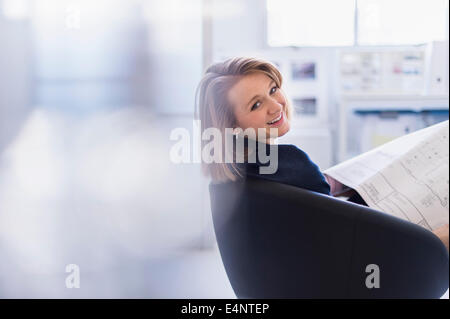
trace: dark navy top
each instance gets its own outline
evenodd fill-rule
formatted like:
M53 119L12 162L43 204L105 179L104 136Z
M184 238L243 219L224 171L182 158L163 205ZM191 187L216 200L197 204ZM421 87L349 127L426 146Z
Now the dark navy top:
M256 143L256 150L261 152L261 147L266 146L266 153L268 157L273 150L269 148L278 147L278 168L274 174L260 174L260 166L269 166L269 162L264 164L260 162L258 156L256 156L256 163L249 163L241 164L240 167L244 176L252 176L286 184L310 190L328 195L330 195L330 186L316 164L312 162L307 154L296 146L284 144L275 145L271 145L263 143Z
M330 186L316 164L312 162L307 154L296 146L288 144L278 144L280 145L261 143L258 142L254 144L256 154L262 148L266 147L266 155L273 159L269 152L274 152L271 148L278 147L278 169L272 174L261 174L260 169L261 166L269 166L270 163L261 163L257 154L256 157L256 162L251 162L247 161L243 164L239 164L239 167L244 176L249 176L261 178L306 189L331 196L330 191ZM358 204L368 206L362 197L356 192L346 200ZM252 144L249 144L247 139L244 144L250 148L248 149L253 149Z

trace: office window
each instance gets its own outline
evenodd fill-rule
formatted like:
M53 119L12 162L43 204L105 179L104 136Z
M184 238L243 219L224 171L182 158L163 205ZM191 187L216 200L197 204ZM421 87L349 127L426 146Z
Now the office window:
M418 44L433 41L445 40L447 36L448 0L358 0L358 45L389 45Z
M352 45L354 42L354 24L355 0L293 0L267 0L268 42L270 46L341 46Z
M341 46L364 45L409 45L420 44L432 41L448 40L449 14L449 0L314 0L267 0L267 33L269 46Z

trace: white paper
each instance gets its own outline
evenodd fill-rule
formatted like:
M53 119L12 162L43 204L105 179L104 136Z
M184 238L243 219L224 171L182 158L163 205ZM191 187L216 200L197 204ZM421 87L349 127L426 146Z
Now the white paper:
M357 191L370 207L423 226L428 229L433 230L449 222L449 120L404 136L326 170L324 173Z

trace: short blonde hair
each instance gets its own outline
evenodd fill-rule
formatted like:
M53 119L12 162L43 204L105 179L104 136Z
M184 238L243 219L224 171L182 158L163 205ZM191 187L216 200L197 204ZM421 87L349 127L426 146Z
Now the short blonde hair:
M224 137L226 128L233 128L236 124L236 120L234 115L232 106L228 100L227 95L231 87L243 76L256 72L265 74L274 81L279 88L281 88L282 82L282 76L278 69L271 63L261 59L242 57L235 57L222 62L216 63L208 67L196 90L196 106L195 117L200 120L201 130L202 134L207 129L212 127L218 128ZM203 171L206 175L211 177L213 181L218 182L234 181L243 176L236 163L226 163L202 163L202 167ZM287 98L285 117L290 120L293 111ZM202 140L201 144L203 149L207 142Z

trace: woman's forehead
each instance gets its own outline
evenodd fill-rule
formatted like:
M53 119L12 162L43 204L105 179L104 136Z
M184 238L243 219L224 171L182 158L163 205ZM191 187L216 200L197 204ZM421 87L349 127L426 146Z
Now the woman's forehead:
M252 73L242 76L241 77L236 84L241 86L250 87L257 87L261 85L267 84L273 80L268 76L268 75L261 72L252 72Z
M244 98L250 99L256 94L262 93L266 90L268 85L272 82L271 78L265 74L259 72L255 72L241 77L230 89L228 93L230 100L237 102L236 98L240 100Z

